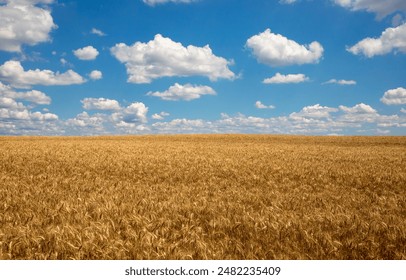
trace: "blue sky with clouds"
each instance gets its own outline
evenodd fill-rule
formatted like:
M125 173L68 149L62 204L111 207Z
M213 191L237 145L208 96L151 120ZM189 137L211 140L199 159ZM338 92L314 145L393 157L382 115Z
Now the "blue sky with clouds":
M262 133L328 135L406 135L406 2L402 0L283 0L279 1L259 0L122 0L118 1L38 0L0 0L0 135L85 135L183 133Z

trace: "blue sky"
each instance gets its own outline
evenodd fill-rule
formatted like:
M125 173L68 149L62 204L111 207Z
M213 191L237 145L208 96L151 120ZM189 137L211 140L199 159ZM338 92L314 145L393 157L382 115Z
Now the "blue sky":
M406 2L402 0L286 0L282 1L256 0L128 0L112 1L0 0L0 135L93 135L116 134L205 133L261 133L327 135L406 135Z

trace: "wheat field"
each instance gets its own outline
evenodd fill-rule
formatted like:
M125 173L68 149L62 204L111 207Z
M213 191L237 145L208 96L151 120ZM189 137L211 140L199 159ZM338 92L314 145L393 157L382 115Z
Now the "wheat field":
M0 137L0 259L116 259L213 259L406 259L406 137L318 137L251 135L176 135L170 136L58 137Z

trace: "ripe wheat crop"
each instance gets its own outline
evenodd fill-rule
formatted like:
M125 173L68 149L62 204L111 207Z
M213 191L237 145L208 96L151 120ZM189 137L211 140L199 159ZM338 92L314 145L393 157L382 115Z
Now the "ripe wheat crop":
M179 136L89 137L0 137L0 259L406 259L406 137L316 137L245 135L185 135Z

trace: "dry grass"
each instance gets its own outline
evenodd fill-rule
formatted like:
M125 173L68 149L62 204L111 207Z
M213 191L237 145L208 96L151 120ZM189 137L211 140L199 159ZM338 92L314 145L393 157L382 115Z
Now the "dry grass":
M283 136L199 135L189 136L97 137L80 138L0 137L0 259L406 259L406 137L305 137Z

